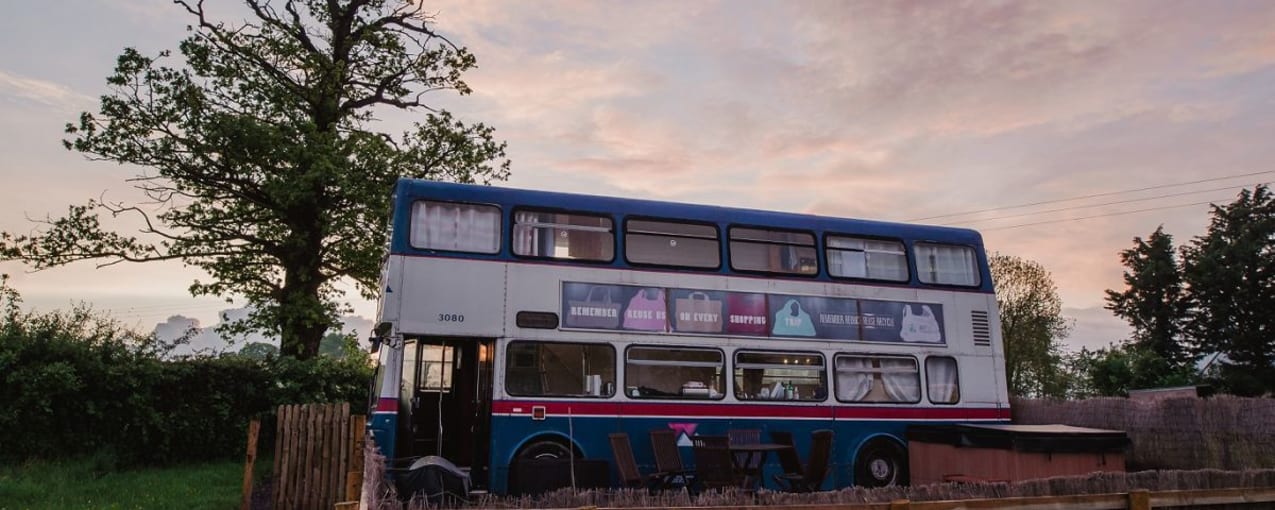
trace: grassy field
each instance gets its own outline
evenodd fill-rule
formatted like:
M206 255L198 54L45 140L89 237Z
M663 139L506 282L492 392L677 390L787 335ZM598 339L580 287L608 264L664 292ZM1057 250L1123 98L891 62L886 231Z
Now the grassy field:
M22 465L0 467L0 510L85 509L211 509L223 510L238 508L241 490L243 464L237 461L130 470L104 470L99 462L87 459L80 461L31 462ZM263 465L259 458L258 467Z

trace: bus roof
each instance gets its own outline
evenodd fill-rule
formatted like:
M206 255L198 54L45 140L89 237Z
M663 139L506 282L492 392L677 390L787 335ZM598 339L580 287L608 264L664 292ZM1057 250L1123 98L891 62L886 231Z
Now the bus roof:
M662 201L520 189L468 184L461 184L401 177L396 186L395 196L413 199L426 198L492 204L507 207L523 206L581 212L610 213L619 216L633 216L748 226L758 226L905 239L909 241L928 241L972 245L982 250L982 238L978 232L971 229L824 216Z

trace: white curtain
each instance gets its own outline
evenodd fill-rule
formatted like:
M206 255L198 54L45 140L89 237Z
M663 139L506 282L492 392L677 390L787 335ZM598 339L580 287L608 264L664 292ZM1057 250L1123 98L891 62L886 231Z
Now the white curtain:
M973 251L970 247L927 243L917 243L916 247L919 278L926 283L973 286L979 284L979 275Z
M500 248L500 211L495 207L467 204L432 202L423 201L413 204L412 224L410 234L411 245L418 248L481 253L497 253Z
M520 255L535 256L541 256L545 254L538 253L537 247L540 245L540 229L534 225L538 219L538 214L529 212L519 212L515 215L514 228L514 238L513 242L515 253Z
M891 401L898 402L916 402L920 400L919 376L915 362L910 359L880 358L880 363L884 388Z
M865 278L895 281L904 281L908 279L906 258L901 244L897 242L854 238L829 237L827 241L829 270L833 276Z
M847 357L837 358L836 369L837 384L836 389L838 399L844 401L861 401L872 389L873 383L872 362L870 358Z
M930 402L950 404L959 402L959 385L956 359L948 357L929 357L926 361L927 384Z

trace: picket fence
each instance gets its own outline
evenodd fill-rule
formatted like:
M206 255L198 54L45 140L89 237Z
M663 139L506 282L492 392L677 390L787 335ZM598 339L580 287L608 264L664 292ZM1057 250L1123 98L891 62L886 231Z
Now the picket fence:
M273 478L272 508L276 510L332 508L339 502L357 499L362 478L363 462L365 415L350 415L349 403L329 404L285 405L278 407Z

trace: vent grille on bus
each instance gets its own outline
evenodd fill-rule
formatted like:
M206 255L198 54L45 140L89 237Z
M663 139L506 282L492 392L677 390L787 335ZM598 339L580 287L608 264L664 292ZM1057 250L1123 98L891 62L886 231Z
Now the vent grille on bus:
M988 312L983 311L972 311L971 316L974 344L977 346L991 346L991 332Z

